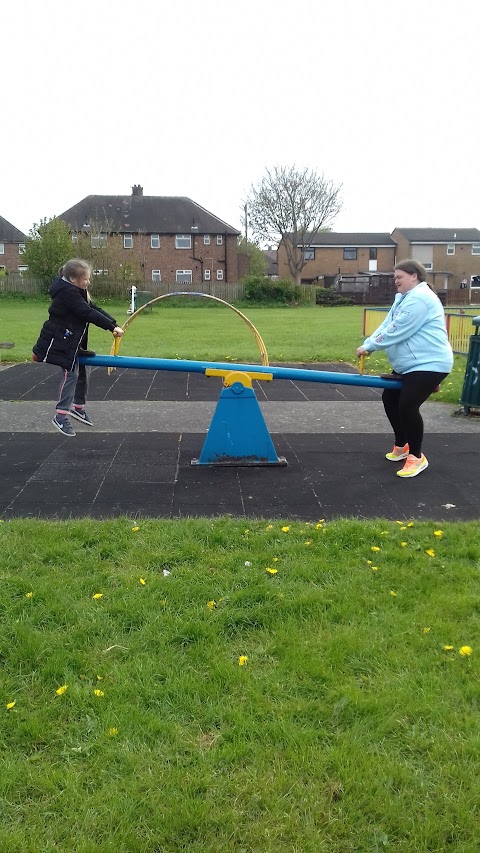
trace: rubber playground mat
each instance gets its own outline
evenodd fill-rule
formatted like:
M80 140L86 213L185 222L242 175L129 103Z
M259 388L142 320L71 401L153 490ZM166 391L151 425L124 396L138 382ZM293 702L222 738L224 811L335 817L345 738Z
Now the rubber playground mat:
M379 432L357 434L354 420L349 431L322 433L314 420L310 432L270 432L278 455L287 458L288 466L244 467L197 466L190 463L200 454L206 434L195 426L195 401L218 400L218 384L199 374L176 374L126 370L108 377L105 369L97 369L92 376L90 400L137 400L136 411L149 400L191 400L191 425L187 431L145 432L136 427L120 432L99 432L79 424L76 438L68 439L54 431L49 418L45 417L45 432L14 431L11 416L0 420L0 516L4 518L25 517L56 519L83 517L105 518L122 516L168 518L226 515L248 518L317 520L339 517L441 520L478 520L480 513L480 422L468 432L458 432L452 419L452 432L429 433L424 446L431 466L417 478L405 481L395 476L398 465L385 461L384 454L392 444L386 423ZM53 411L59 379L59 368L22 364L0 372L0 398L28 408L43 399ZM376 389L303 383L259 383L272 400L299 401L307 409L320 405L327 408L330 400L345 400L345 406L379 405L380 395ZM338 365L321 365L321 369L339 369Z

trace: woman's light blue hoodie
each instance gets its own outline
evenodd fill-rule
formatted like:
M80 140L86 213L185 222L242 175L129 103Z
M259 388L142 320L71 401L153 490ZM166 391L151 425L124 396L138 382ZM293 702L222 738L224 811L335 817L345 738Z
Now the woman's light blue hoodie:
M388 315L379 327L365 340L363 347L370 352L381 350L385 350L394 371L401 374L414 371L429 371L441 373L449 373L453 365L453 355L447 334L443 307L437 296L425 282L421 282L405 294L397 294Z

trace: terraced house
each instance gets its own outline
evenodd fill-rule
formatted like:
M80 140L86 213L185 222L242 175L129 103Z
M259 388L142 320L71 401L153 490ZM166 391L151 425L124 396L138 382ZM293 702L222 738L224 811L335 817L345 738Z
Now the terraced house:
M90 195L58 216L69 226L78 255L87 240L90 250L87 255L94 258L94 274L143 282L146 286L151 283L183 284L219 281L234 283L239 279L237 240L240 232L187 197L145 196L141 185L134 185L130 196Z
M27 268L22 262L22 257L25 247L27 236L8 221L4 217L0 216L0 271L12 273L26 272Z

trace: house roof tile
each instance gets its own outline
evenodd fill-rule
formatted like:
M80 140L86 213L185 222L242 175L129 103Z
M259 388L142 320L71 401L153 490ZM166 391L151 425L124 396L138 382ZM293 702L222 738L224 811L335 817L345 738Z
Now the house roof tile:
M4 217L0 216L0 241L6 243L21 243L26 242L27 236L8 221Z
M411 243L417 242L426 243L463 243L480 242L480 230L475 228L396 228L395 231L399 232Z
M229 225L187 197L155 196L147 196L141 195L118 196L90 195L63 213L59 217L73 229L80 231L84 225L93 221L104 227L108 233L131 233L141 232L145 233L178 234L188 233L213 234L217 233L237 235L241 232Z
M320 232L311 236L310 246L349 247L359 247L363 246L376 247L384 246L389 247L395 247L396 243L388 232L377 232L373 233L363 232L355 232L351 233L339 232Z

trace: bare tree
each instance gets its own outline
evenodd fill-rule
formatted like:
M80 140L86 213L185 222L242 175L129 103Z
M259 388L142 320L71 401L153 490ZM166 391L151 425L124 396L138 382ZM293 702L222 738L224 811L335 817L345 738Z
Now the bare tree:
M284 246L290 271L296 283L300 282L301 271L305 265L305 251L314 243L317 232L327 230L342 207L340 195L342 186L335 184L313 170L277 166L268 170L258 185L252 186L247 201L249 224L255 238L267 242L279 242Z

